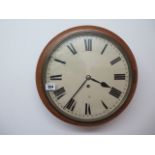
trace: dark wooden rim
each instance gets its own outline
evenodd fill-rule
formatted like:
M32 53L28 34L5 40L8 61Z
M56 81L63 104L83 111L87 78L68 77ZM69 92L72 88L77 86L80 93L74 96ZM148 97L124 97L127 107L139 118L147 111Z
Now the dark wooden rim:
M39 94L44 104L50 112L51 112L57 117L66 122L68 122L72 124L86 126L98 125L102 123L104 123L110 120L122 112L127 106L131 100L134 94L136 87L137 83L137 79L138 75L136 62L134 56L131 51L127 44L118 36L112 32L104 28L93 26L79 26L67 30L61 33L51 40L46 46L41 54L37 65L36 74L36 83ZM55 46L67 37L80 32L87 32L85 31L92 32L97 32L110 38L111 38L120 45L123 50L127 56L129 60L131 65L132 79L131 86L128 97L127 98L123 104L118 110L108 117L102 120L97 121L93 122L82 122L74 120L71 119L65 116L58 111L56 109L50 102L47 97L45 93L44 87L42 81L42 74L44 63L47 58L51 52L55 47Z

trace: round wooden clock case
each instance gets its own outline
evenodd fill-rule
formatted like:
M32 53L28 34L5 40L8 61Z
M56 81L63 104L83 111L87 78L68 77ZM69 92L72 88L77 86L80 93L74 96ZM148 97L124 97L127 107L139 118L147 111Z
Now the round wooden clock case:
M36 71L36 83L39 94L44 104L48 109L49 111L62 120L77 125L95 125L100 124L112 119L125 109L125 108L129 103L133 96L136 88L137 80L137 67L135 59L129 47L119 36L104 28L93 26L79 26L67 30L59 34L48 43L41 54L38 63Z

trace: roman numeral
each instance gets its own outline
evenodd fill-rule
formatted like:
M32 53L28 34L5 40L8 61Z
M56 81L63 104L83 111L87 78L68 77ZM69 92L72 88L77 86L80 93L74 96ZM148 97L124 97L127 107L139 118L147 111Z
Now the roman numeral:
M73 45L73 44L70 43L70 45L67 45L68 49L73 53L71 54L75 54L73 55L77 54L77 52Z
M76 105L76 102L73 98L69 100L69 102L63 107L68 109L70 109L68 110L73 111Z
M121 59L122 58L118 57L116 58L110 62L111 64L112 65L113 65L120 61Z
M85 50L88 51L92 51L92 39L86 39L88 40L84 39L85 46Z
M90 106L89 104L85 103L85 115L91 115L91 111Z
M66 64L66 62L55 58L54 61L64 64Z
M107 105L101 100L101 102L104 108L107 109L108 109Z
M117 89L113 87L112 87L109 93L110 94L115 97L118 98L120 97L121 93L122 92Z
M109 44L106 44L101 52L101 56L103 54L106 49L108 45Z
M125 74L114 74L114 80L125 80Z
M54 76L50 76L50 80L62 80L62 75L52 75Z
M62 87L58 89L53 92L54 94L57 98L58 99L59 99L65 95L65 91L64 87Z

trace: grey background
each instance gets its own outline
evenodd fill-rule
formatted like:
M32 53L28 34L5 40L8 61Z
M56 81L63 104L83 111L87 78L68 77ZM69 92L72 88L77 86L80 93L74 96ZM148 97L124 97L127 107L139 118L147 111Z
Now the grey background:
M0 134L155 134L155 71L154 67L155 61L155 20L0 20ZM117 117L108 123L95 127L80 127L68 124L58 119L49 112L42 103L39 97L36 89L35 76L36 65L42 50L50 39L62 31L71 27L79 25L94 25L107 28L114 32L124 39L133 52L136 58L138 66L139 76L137 90L134 97L128 107Z

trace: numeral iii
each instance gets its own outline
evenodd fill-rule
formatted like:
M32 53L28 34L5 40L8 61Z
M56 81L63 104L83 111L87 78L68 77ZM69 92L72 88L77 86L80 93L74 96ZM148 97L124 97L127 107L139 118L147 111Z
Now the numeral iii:
M125 74L114 74L114 80L125 80Z

